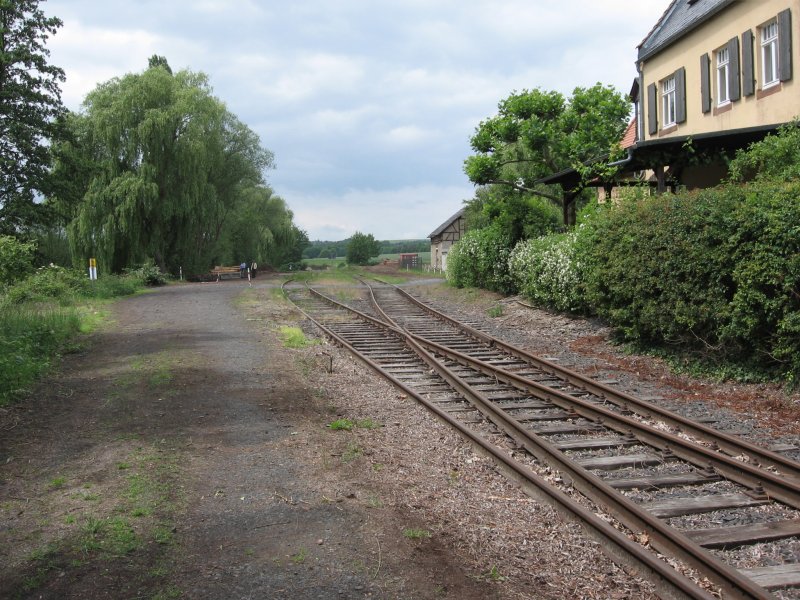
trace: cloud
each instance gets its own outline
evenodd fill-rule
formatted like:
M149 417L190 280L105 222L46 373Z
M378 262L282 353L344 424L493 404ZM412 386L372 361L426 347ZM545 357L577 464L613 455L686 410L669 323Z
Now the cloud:
M310 239L333 240L345 239L357 231L372 235L377 239L423 239L443 222L462 207L462 202L473 195L473 186L441 186L434 184L420 184L396 189L350 189L338 194L325 194L307 195L298 190L288 190L285 199L290 199L296 223L309 234Z

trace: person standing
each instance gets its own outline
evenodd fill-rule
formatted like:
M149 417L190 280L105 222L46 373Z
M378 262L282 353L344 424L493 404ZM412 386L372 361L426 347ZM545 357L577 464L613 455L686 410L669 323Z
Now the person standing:
M242 262L240 265L240 278L244 279L247 268L247 266L246 262Z
M255 278L257 274L257 270L258 266L256 261L253 261L251 265L251 272L252 278Z

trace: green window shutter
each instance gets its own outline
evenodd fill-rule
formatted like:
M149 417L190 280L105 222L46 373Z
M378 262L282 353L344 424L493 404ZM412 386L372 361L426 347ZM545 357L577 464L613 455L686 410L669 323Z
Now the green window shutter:
M727 44L729 55L728 82L729 84L729 98L732 102L741 99L740 66L739 43L738 37L734 37Z
M778 30L779 58L779 78L782 82L792 79L792 40L791 13L790 9L786 9L778 14Z
M657 108L658 100L657 87L655 83L651 83L647 89L647 103L648 131L650 135L656 134L658 130L658 125Z
M708 52L700 57L701 89L701 98L702 112L705 114L711 111L711 101L712 103L710 84L710 58Z
M742 45L742 92L744 96L750 96L754 94L756 89L755 80L754 45L754 36L751 30L747 30L741 35Z
M682 67L675 72L676 94L675 93L676 105L676 123L684 123L687 117L686 110L686 93L685 68Z

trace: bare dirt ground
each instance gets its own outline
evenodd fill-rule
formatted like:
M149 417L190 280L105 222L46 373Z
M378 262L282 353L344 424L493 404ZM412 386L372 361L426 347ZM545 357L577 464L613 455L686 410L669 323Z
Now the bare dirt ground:
M306 326L276 292L277 279L257 279L252 289L241 281L173 286L115 303L112 324L96 333L26 400L0 412L0 598L366 598L441 599L526 598L653 598L651 586L616 567L576 528L508 483L494 466L407 399L336 348L323 342L299 350L284 348L277 329L285 325ZM642 386L678 405L698 404L759 425L760 436L797 435L797 400L772 386L726 386L676 377L654 359L626 355L607 342L608 331L596 324L533 311L507 299L428 284L413 287L414 291L452 310L488 319L486 310L501 303L503 315L490 321L501 334L576 365L623 374L621 385ZM352 431L335 431L327 425L344 417L358 424Z

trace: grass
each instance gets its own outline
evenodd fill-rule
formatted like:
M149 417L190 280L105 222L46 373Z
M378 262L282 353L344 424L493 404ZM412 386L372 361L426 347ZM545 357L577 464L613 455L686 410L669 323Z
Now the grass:
M59 268L39 270L29 277L8 288L0 296L0 407L7 405L28 394L33 383L51 368L61 354L75 350L78 335L98 329L108 318L108 312L105 308L110 298L131 294L142 288L141 281L134 278L107 277L90 286L82 274Z
M346 418L338 419L328 424L328 428L335 431L343 430L344 431L350 431L355 428L368 429L373 429L381 427L382 425L374 421L370 418L362 419L354 421Z
M492 318L496 318L502 316L503 314L503 308L501 305L497 305L492 307L487 311L488 316Z
M417 540L430 538L432 535L428 530L419 528L407 528L403 530L403 536L408 539Z
M299 327L287 326L282 326L279 330L279 334L283 342L284 347L292 349L300 349L318 343L314 340L309 340L304 333Z
M307 559L308 553L306 549L301 547L298 552L290 556L290 560L296 564L301 564Z

